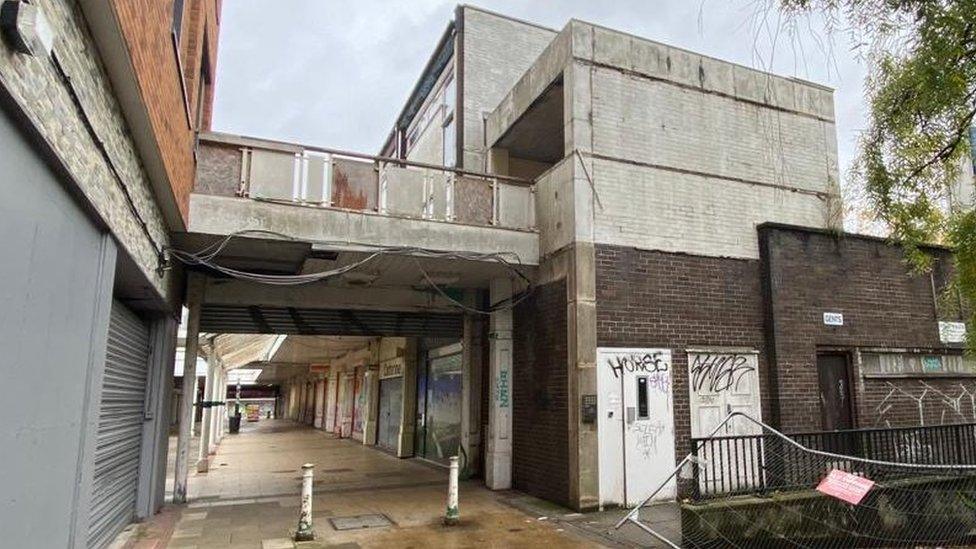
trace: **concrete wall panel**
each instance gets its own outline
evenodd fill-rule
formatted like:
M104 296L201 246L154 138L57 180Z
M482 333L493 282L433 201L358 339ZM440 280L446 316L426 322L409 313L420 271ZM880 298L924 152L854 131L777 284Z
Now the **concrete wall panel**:
M836 148L830 137L835 134L834 123L806 116L763 107L728 97L632 76L612 69L597 68L593 74L593 126L594 152L616 158L660 165L728 178L740 179L823 192L837 192L837 167Z
M468 6L463 6L464 23L463 64L464 68L463 97L463 141L464 149L463 168L474 170L484 169L484 116L495 108L556 35L555 31L487 12Z
M594 240L599 243L713 256L758 258L759 252L755 229L758 224L771 221L823 228L827 224L825 200L816 196L763 186L726 182L702 176L675 172L616 162L599 160L593 166L593 175L602 206L596 206L595 233Z

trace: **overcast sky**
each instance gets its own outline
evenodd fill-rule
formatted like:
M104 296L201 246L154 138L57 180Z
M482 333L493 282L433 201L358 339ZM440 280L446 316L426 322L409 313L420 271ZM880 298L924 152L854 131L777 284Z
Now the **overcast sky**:
M440 0L228 0L223 3L213 126L215 130L373 153L377 153L448 21L453 17L454 3ZM823 26L816 20L794 33L777 24L777 12L767 12L765 23L757 6L773 0L619 0L596 2L589 0L483 0L475 5L560 30L571 17L592 22L661 42L784 75L800 77L835 88L835 103L842 182L855 149L857 132L864 128L863 66L850 51L844 34L835 34L832 46L823 46Z

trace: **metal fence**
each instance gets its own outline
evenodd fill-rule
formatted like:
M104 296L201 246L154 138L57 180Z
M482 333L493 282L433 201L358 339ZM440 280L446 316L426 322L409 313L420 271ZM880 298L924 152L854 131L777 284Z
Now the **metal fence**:
M796 447L771 434L754 434L692 439L693 473L692 498L696 500L739 494L759 494L775 490L808 489L817 485L829 468L848 470L863 468L862 464L840 459L832 460ZM786 435L805 448L855 458L887 462L932 465L976 465L976 423L923 427L883 428L797 433ZM884 472L888 478L899 475L910 476L911 472L907 470L900 472L890 468Z

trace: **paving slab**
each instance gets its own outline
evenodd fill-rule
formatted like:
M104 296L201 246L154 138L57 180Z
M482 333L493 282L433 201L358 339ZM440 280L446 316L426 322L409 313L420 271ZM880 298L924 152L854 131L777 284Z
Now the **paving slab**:
M205 473L191 473L188 489L189 505L168 505L169 512L178 516L170 530L159 535L157 547L251 547L259 549L302 548L406 548L429 549L433 547L543 547L550 549L614 546L583 528L571 528L557 520L539 520L534 513L511 503L512 498L533 502L537 506L551 505L512 491L492 492L476 480L459 483L461 522L452 528L442 524L447 494L447 468L415 459L401 459L353 441L281 420L263 420L255 424L245 424L242 434L225 436L214 457L215 466ZM301 483L301 465L307 462L316 464L313 505L313 527L318 537L312 542L295 543L290 539L297 525ZM336 531L329 519L376 514L390 519L389 526ZM546 513L569 515L571 511L552 505ZM153 520L139 525L148 529Z

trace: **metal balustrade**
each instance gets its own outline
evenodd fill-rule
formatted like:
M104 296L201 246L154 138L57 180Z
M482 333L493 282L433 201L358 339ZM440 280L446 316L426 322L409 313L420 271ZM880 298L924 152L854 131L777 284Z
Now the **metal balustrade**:
M203 177L214 181L218 176L226 179L232 171L238 179L235 195L258 200L446 222L524 230L535 230L534 181L519 178L452 168L430 164L332 149L230 136L201 138L197 180ZM213 194L227 193L227 186L219 184L197 184L198 192ZM227 155L236 152L238 165Z
M754 434L692 438L693 476L692 500L700 500L739 494L759 494L775 491L810 489L816 486L828 471L826 466L857 473L864 473L865 464L855 460L826 460L821 456L802 451L772 434ZM865 429L795 433L786 435L805 448L864 460L937 466L950 465L976 465L976 423L932 426ZM889 479L893 473L889 470L885 473ZM905 476L913 474L906 469Z

